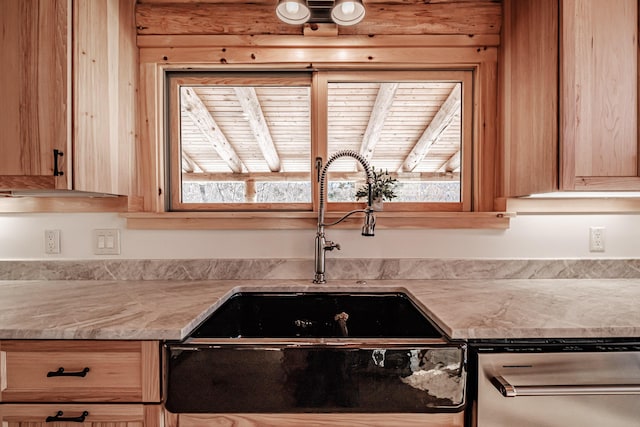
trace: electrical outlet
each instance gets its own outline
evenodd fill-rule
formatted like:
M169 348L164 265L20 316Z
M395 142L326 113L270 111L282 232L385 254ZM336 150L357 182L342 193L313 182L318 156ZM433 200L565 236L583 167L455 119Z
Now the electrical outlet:
M61 250L60 245L60 230L45 230L45 254L60 254Z
M605 227L599 226L591 226L590 229L589 248L591 252L605 252Z
M118 229L96 229L93 236L94 246L94 254L105 255L116 255L120 254L120 237Z

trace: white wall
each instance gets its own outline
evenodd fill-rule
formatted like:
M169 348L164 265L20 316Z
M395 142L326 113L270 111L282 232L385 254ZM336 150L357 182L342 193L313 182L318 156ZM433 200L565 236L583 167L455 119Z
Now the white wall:
M212 230L204 231L128 230L124 219L113 213L95 214L0 214L0 260L111 259L281 258L313 258L314 230L283 231L279 230L243 231ZM511 219L511 228L504 230L378 230L375 237L361 237L358 230L341 230L327 229L327 237L341 244L342 251L330 253L329 257L360 258L494 258L500 259L589 258L640 258L640 214L622 215L521 215ZM121 255L94 255L92 230L99 228L119 228L121 233ZM605 226L605 253L591 253L588 249L589 226ZM61 229L61 255L49 255L44 253L44 229Z

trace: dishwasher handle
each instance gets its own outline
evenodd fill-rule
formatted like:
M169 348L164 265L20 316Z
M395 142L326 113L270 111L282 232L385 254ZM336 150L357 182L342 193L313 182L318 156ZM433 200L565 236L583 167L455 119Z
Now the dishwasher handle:
M531 396L555 396L578 395L631 395L640 394L640 384L613 384L559 385L512 385L503 376L496 376L491 379L492 383L504 397Z

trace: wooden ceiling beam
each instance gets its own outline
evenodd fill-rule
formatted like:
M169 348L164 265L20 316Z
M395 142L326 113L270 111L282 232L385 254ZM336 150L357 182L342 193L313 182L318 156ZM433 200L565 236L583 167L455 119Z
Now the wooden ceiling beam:
M412 172L424 158L428 152L430 148L449 125L460 108L461 102L461 91L460 84L456 84L445 101L427 127L405 160L401 168L405 172Z
M183 110L191 119L202 134L212 145L221 158L228 166L232 172L239 173L246 169L236 152L223 133L200 98L191 87L183 87L181 91L181 105Z
M183 151L182 154L181 165L182 163L182 171L185 172L189 173L196 172L203 172L203 170L188 154Z
M256 172L252 173L182 173L182 181L199 182L213 181L217 182L224 181L268 181L272 182L277 181L310 181L310 174L307 172L284 172L280 173L262 172ZM422 172L400 173L390 173L391 176L403 182L416 181L457 181L461 178L459 173ZM363 182L365 178L362 173L354 172L328 172L328 180Z
M253 172L249 173L244 173L240 174L236 173L182 173L182 180L194 182L203 181L259 181L267 181L271 182L276 181L301 181L310 182L310 174L307 172L293 172L279 173L275 174L270 172Z
M253 87L240 87L236 86L234 90L237 97L247 118L250 127L265 160L269 168L272 172L279 172L281 169L281 162L263 113L260 103L255 90Z
M254 35L259 34L293 35L300 36L303 31L302 26L285 24L276 17L275 10L276 0L263 0L258 3L254 0L231 0L224 3L198 0L168 0L146 1L137 0L136 5L136 27L139 35L212 34ZM386 35L390 34L411 35L433 34L438 35L453 35L463 34L467 38L490 34L499 35L501 28L502 6L500 1L492 0L440 0L436 1L420 0L389 0L388 3L367 4L366 19L357 25L340 27L340 35Z
M391 109L399 83L381 83L377 94L375 102L370 115L367 127L362 140L359 152L367 161L371 161L375 148L381 137L381 132L384 126L388 114Z
M451 156L447 160L439 169L438 172L444 173L451 172L459 172L461 163L461 151L459 150Z

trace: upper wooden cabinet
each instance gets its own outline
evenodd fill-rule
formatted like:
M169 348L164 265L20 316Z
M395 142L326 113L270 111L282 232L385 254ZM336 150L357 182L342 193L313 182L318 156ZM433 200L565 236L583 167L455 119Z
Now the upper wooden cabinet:
M563 0L560 5L561 17L561 38L560 99L561 117L560 124L561 150L560 155L562 172L560 178L560 190L640 190L638 157L638 0Z
M499 105L501 153L503 177L498 182L498 196L519 196L557 190L558 172L558 0L503 0L503 23L499 62Z
M504 0L504 20L501 53L500 101L502 122L500 129L503 178L499 182L498 195L509 197L556 191L640 190L638 157L638 0Z
M0 4L0 22L2 26L0 58L6 69L0 77L0 91L3 95L3 113L0 117L1 132L0 137L3 155L0 159L0 189L68 189L125 195L129 195L132 164L135 148L135 114L137 78L137 48L135 44L134 0L3 0ZM54 148L65 153L59 160L59 168L65 174L54 179Z
M0 145L2 152L0 159L0 189L11 188L67 188L70 178L69 160L71 156L68 144L70 104L69 99L69 48L67 39L69 30L68 14L69 0L2 0L0 4L0 61L4 67L0 77L0 92L2 96L2 113L0 117ZM64 156L58 158L59 170L65 174L54 177L54 149L64 152Z
M130 195L130 180L134 166L136 126L137 55L134 0L73 0L73 92L74 124L73 131L74 153L74 189L124 195Z

